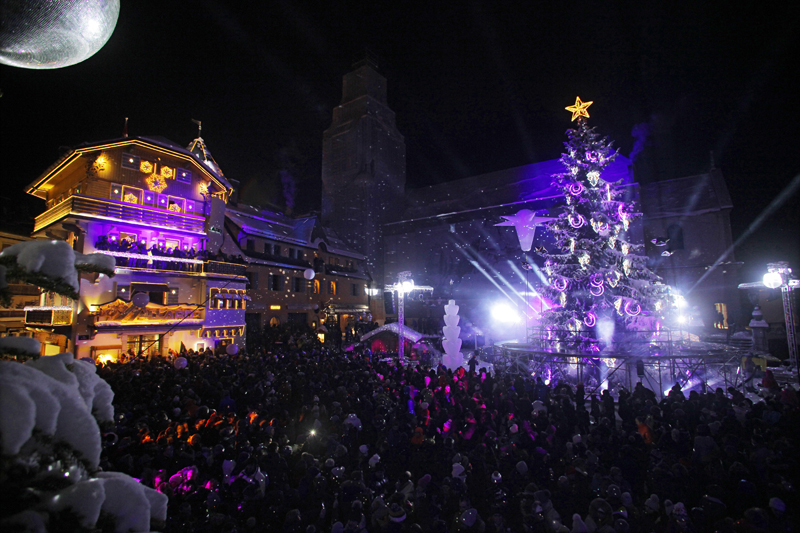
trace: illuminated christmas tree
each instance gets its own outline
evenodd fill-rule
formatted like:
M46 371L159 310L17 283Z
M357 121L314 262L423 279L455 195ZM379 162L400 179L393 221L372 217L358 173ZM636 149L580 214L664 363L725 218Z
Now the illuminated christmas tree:
M560 158L566 172L554 176L554 185L563 192L565 199L563 210L556 219L545 225L555 239L558 250L538 251L545 260L544 268L549 284L543 291L556 304L541 316L550 338L568 342L571 347L603 349L608 346L614 333L624 330L657 331L670 302L668 287L647 267L642 245L630 242L629 231L631 222L641 215L634 201L626 201L622 189L603 179L603 172L614 160L617 154L609 141L587 125L588 113L585 109L593 102L583 102L578 98L575 105L567 108L577 120L577 127L567 131L566 151Z

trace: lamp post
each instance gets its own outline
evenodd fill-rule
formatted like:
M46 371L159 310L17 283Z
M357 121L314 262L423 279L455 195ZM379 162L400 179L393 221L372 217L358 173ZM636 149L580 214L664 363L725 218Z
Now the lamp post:
M790 363L793 372L798 372L798 357L797 342L794 321L793 290L800 287L800 280L791 278L792 270L786 261L767 264L767 271L761 282L739 284L739 289L749 289L760 288L781 289L785 323Z
M793 270L788 266L788 262L778 262L767 264L768 271L763 278L763 284L769 288L781 288L783 306L789 352L790 363L795 371L798 369L798 363L797 342L794 322L793 297L793 289L798 286L798 280L793 280L789 278Z
M405 313L404 307L405 293L413 291L414 283L410 271L404 271L399 273L397 286L399 303L398 301L398 361L401 365L404 361L404 344L403 340Z

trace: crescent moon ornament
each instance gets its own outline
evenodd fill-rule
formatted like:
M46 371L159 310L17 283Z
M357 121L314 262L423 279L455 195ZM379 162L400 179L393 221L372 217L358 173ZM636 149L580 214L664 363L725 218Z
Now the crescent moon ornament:
M4 18L0 35L0 63L15 67L31 69L53 69L71 66L90 58L102 48L113 34L120 12L120 0L62 0L55 2L48 0L4 0L2 9Z

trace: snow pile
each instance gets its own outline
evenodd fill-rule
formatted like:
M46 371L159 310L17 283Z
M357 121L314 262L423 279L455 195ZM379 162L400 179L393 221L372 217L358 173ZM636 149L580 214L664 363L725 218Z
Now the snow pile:
M0 257L16 257L17 265L29 274L38 273L55 280L60 280L74 288L75 292L79 292L79 283L78 276L75 266L75 253L70 245L66 241L51 240L49 241L29 241L18 243L7 248L0 252Z
M114 421L113 393L109 385L96 375L95 368L91 362L75 359L70 352L28 361L24 364L0 360L0 450L4 456L12 458L4 468L16 465L26 468L31 479L43 476L51 476L72 481L69 486L49 492L37 492L38 499L15 515L0 522L0 529L21 525L29 530L46 531L50 513L73 512L83 527L93 529L102 513L115 517L117 531L150 531L151 520L165 521L167 512L167 497L124 474L113 472L97 472L101 449L101 435L98 421ZM53 454L49 439L69 445L72 456L65 459L62 452L47 465L47 458ZM27 479L16 479L17 483L25 483Z
M9 354L21 354L34 356L38 356L41 352L41 343L36 339L28 337L0 337L0 353Z

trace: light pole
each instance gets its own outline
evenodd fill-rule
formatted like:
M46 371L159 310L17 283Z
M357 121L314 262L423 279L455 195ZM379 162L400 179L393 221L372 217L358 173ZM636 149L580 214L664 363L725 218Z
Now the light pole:
M797 280L789 279L793 269L788 267L788 262L778 262L767 264L768 271L763 278L764 285L769 288L781 288L785 322L790 362L794 370L798 371L798 363L797 342L794 322L793 299L793 289L800 284Z
M793 372L798 372L798 357L797 342L794 321L793 290L800 287L800 280L791 278L792 270L786 261L767 264L768 271L761 282L739 284L739 289L769 288L773 289L780 288L781 290L790 363Z
M411 278L411 271L404 271L399 273L398 274L398 282L397 286L399 303L398 301L398 361L401 365L404 361L404 344L403 340L405 313L404 307L405 295L406 292L411 292L414 287L414 282Z

